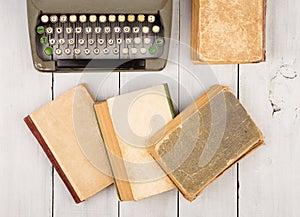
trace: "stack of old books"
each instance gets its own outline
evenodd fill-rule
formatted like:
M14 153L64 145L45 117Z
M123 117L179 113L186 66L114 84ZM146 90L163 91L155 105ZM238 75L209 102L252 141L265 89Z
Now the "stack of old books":
M115 184L120 200L124 201L139 200L171 190L177 187L188 200L192 201L205 187L242 158L263 143L262 134L241 104L228 87L216 85L211 88L183 111L175 117L171 98L167 84L163 84L110 98L101 102L96 103L85 85L79 85L31 114L24 119L29 128L47 155L77 203L85 200L113 183Z

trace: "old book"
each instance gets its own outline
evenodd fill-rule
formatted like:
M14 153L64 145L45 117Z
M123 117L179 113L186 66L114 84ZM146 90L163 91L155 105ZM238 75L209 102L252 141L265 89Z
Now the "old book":
M147 139L151 136L173 118L173 108L170 99L167 85L165 84L129 93L111 98L99 103L94 106L97 116L99 125L104 141L118 194L121 201L137 201L175 188L172 182L146 150Z
M24 120L33 134L36 138L70 192L76 203L78 203L85 200L113 183L113 181L104 147L97 123L93 107L94 101L83 84L72 89L56 99L42 107L25 118Z
M265 24L266 0L259 0L255 1L249 0L237 0L233 1L221 0L192 0L191 36L191 58L194 63L211 64L255 63L265 61Z
M195 199L205 187L219 176L226 170L240 160L240 159L263 143L262 134L234 94L226 87L217 85L212 87L192 104L176 117L168 123L165 129L156 133L153 137L149 139L149 145L148 150L176 185L186 199L191 201Z

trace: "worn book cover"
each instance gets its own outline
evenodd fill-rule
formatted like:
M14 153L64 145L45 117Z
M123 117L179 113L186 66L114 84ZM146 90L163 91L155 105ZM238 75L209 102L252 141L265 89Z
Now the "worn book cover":
M24 120L52 163L76 202L77 203L85 200L113 183L113 181L103 143L97 124L95 114L93 109L94 101L90 94L83 84L72 89L56 99L42 107L25 118Z
M191 58L194 63L209 64L255 63L265 61L265 34L266 0L259 0L255 1L251 0L237 0L233 1L221 0L192 0L191 36Z
M120 200L125 201L140 200L175 188L172 182L147 151L147 139L157 131L165 126L165 124L173 118L173 107L170 99L167 84L156 86L114 97L99 103L94 106L100 128L105 144L115 183Z
M253 121L245 109L229 88L218 85L212 87L181 113L167 124L166 128L156 133L153 137L149 139L149 145L148 150L176 185L186 199L191 201L195 199L205 187L242 158L263 143L262 133Z

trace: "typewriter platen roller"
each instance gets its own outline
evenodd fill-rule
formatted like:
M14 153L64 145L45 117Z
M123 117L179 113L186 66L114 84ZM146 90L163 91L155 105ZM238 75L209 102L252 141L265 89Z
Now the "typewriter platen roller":
M147 1L143 0L112 0L108 1L102 0L87 0L83 1L77 0L42 0L28 0L27 2L29 29L32 51L33 61L36 69L46 72L75 71L82 71L83 69L112 70L122 71L131 70L149 70L154 71L163 69L166 65L169 46L169 40L171 31L172 9L172 0L166 0Z

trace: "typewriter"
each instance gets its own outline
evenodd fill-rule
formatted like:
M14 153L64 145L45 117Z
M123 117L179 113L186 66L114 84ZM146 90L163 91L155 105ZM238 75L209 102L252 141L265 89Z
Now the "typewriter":
M156 0L152 1L146 0L27 0L27 5L29 32L32 51L33 62L36 69L43 72L55 72L82 71L87 69L96 70L135 71L155 71L162 70L165 66L167 62L172 21L172 0Z

